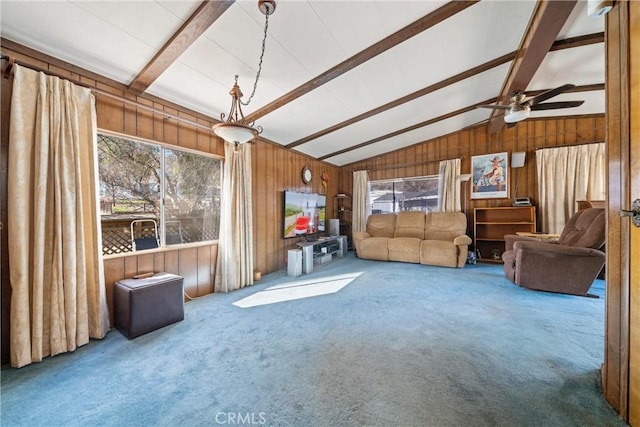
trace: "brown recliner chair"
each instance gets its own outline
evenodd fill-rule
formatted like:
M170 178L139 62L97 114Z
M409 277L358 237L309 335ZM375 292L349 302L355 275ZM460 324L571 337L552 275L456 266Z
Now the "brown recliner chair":
M606 217L603 209L589 208L577 212L566 225L557 242L541 242L536 239L512 235L505 235L505 251L502 256L506 276L517 285L531 289L585 296L604 265L605 261L605 253L600 250L605 244Z

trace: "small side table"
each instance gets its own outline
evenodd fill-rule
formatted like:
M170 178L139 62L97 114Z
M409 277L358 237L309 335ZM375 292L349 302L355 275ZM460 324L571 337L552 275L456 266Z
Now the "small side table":
M556 241L560 238L560 234L538 233L522 232L518 232L516 233L518 236L535 238L541 241Z

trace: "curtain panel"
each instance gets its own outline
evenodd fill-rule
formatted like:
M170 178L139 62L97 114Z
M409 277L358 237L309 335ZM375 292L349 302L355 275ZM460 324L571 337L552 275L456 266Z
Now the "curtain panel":
M109 331L109 323L101 255L101 240L98 203L95 100L89 89L83 88L61 79L16 66L14 71L9 139L8 216L9 263L11 287L10 327L11 365L17 367L40 361L45 357L71 351L87 343L90 338L102 338Z
M253 267L254 263L253 252L252 192L251 161L251 144L243 144L235 145L225 141L225 160L222 185L219 241L215 285L214 292L228 292L247 286L253 285Z
M353 171L353 196L352 219L352 232L366 232L366 225L368 216L371 214L371 204L369 199L370 191L370 183L367 170Z
M460 190L460 180L459 180L461 164L461 160L459 159L453 159L441 161L439 164L439 178L438 201L438 210L445 212L457 212L461 211Z
M540 230L551 233L560 233L569 219L577 211L576 200L605 200L606 160L604 143L572 146L541 149L536 152L536 161L538 185L538 200L541 222Z

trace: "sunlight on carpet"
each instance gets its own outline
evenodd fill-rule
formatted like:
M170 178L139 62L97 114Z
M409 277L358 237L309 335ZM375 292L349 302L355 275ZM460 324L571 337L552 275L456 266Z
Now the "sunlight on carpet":
M242 308L246 308L306 298L314 297L338 292L363 273L361 272L304 280L272 286L264 290L242 299L232 304Z

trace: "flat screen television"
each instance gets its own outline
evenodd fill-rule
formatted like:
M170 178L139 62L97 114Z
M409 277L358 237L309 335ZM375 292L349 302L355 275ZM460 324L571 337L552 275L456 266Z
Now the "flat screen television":
M290 191L284 191L283 216L283 238L287 238L302 237L321 233L325 231L326 212L326 196L321 194L313 193L305 193Z

